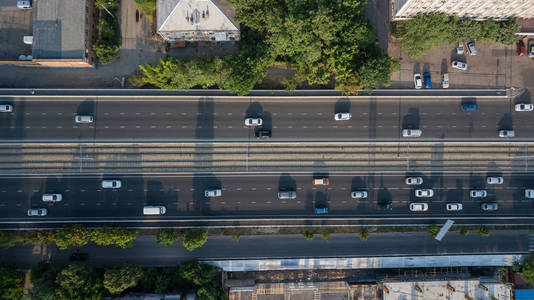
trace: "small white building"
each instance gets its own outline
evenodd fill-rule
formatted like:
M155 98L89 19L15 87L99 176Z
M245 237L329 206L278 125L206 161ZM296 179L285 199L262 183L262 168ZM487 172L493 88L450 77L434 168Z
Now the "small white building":
M239 26L234 23L235 9L231 6L227 0L157 0L157 23L158 33L165 39L171 42L188 41L210 41L214 42L237 41L240 39L240 33Z

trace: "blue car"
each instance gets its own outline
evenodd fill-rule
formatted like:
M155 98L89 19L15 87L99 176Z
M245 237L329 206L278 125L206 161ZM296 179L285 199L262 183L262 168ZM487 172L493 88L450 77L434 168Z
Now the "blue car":
M471 103L473 104L462 104L462 110L465 111L476 111L478 110L478 106L479 105Z
M324 214L328 213L328 208L324 207L320 207L322 208L316 208L315 210L316 214Z
M431 88L431 76L429 72L425 72L423 75L424 79L424 82L425 88Z

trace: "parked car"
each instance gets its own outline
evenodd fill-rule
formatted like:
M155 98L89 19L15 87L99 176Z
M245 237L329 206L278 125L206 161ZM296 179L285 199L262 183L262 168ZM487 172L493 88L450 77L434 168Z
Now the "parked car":
M246 118L245 121L245 125L248 126L260 126L264 123L263 122L261 118Z
M222 194L222 190L220 189L206 189L204 193L205 197L220 197Z
M487 177L487 184L502 184L504 180L503 181L503 177L499 176L491 176Z
M350 120L352 115L348 112L344 112L346 113L338 113L334 114L334 117L336 121Z
M470 197L475 198L480 198L487 197L487 191L485 190L470 190Z
M468 69L468 67L467 63L456 61L452 61L451 65L453 69L454 68L461 70L465 70L464 71Z
M30 9L32 8L31 3L31 1L27 0L18 0L17 3L17 7L20 9Z
M327 178L315 178L313 181L313 185L316 186L325 186L329 185L329 179Z
M534 189L525 189L525 197L530 199L534 199Z
M459 55L463 55L464 53L464 47L463 43L459 43L457 49L457 54Z
M426 203L411 203L410 206L410 210L413 211L427 211L428 209L428 204Z
M449 88L449 75L448 73L444 73L442 77L443 77L442 80L442 88Z
M435 194L434 193L432 189L419 189L415 190L415 196L418 197L424 197L426 198L431 197Z
M402 132L402 136L405 137L420 137L422 135L422 131L419 129L403 129Z
M425 72L423 75L424 78L424 82L425 88L431 88L431 74L429 72Z
M378 205L379 209L383 211L388 211L392 210L392 204L390 203L382 203Z
M498 131L499 137L507 138L505 137L514 137L515 135L515 131L513 130L500 130Z
M467 50L468 51L470 55L476 55L477 53L477 51L475 47L474 41L470 41L466 44Z
M407 177L405 181L406 184L409 185L421 185L423 182L423 178L421 177Z
M481 205L481 209L485 211L494 211L498 209L498 204L496 203L482 203Z
M528 55L530 58L534 58L534 39L530 40L529 41L528 48L529 50Z
M470 103L470 104L465 103L461 105L462 111L477 111L478 109L478 105L474 103Z
M449 211L461 211L463 209L463 205L460 203L450 203L446 204L446 210Z
M13 106L9 104L1 104L0 107L0 112L12 112L13 110Z
M39 208L35 209L28 209L27 214L29 216L46 216L47 214L47 209L45 208Z
M54 194L43 194L42 197L42 201L45 202L58 202L62 201L62 194L56 193L52 193Z
M318 214L327 214L328 212L328 208L326 207L319 207L315 208L315 213Z
M516 49L518 56L524 56L526 52L526 50L524 42L521 40L519 40L516 44Z
M515 107L515 111L520 112L529 111L533 111L534 109L534 105L529 103L523 103L519 104L516 104Z
M419 73L415 73L414 76L414 83L415 89L421 89L422 87L422 83L421 74Z
M270 138L272 134L271 130L265 129L260 129L255 131L254 136L259 139L265 139Z
M368 195L367 191L352 191L351 194L351 198L355 199L360 198L367 198L368 196Z
M101 184L102 188L120 188L122 185L121 181L119 180L103 180Z
M93 123L93 116L89 115L76 115L75 118L75 122L78 123Z

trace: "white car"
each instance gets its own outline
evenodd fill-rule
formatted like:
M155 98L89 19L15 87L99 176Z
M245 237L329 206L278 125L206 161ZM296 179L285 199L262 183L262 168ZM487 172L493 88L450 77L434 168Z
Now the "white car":
M524 103L526 104L516 104L515 107L515 111L521 112L528 111L533 111L534 109L534 104L528 104Z
M261 118L246 118L245 121L245 125L248 126L260 126L264 123L263 122Z
M45 208L40 208L36 209L28 209L27 214L29 216L46 216L47 214L47 209Z
M525 189L525 197L530 199L534 199L534 189Z
M368 196L368 195L367 191L352 191L351 196L351 198L367 198Z
M220 197L222 194L222 190L220 189L206 189L204 193L205 197Z
M470 196L473 198L482 198L487 197L487 191L485 190L470 190Z
M475 47L474 41L469 41L466 45L468 51L470 55L476 55L477 53L477 51Z
M422 135L422 131L419 129L403 129L402 132L402 136L405 137L420 137Z
M530 58L534 58L534 40L529 40L528 47L528 55Z
M514 137L515 135L515 131L513 130L499 130L498 133L499 137L504 137L502 138L510 137Z
M410 206L410 210L413 211L427 211L428 209L428 204L426 203L411 203Z
M415 190L415 196L418 197L424 197L426 198L431 197L435 194L434 193L432 189L419 189Z
M344 113L336 113L334 116L335 120L337 121L350 120L352 116L351 113L346 112Z
M443 76L442 84L442 88L449 88L449 75L448 73L444 73Z
M31 1L27 0L18 0L17 3L17 7L20 9L31 9Z
M121 181L119 180L103 180L101 184L102 188L120 188L122 185Z
M409 185L421 185L423 182L423 178L421 177L407 177L405 181L406 184Z
M414 76L414 81L415 89L421 89L422 87L422 81L421 74L419 73L415 73Z
M13 106L9 104L1 104L0 107L0 112L12 112L13 110Z
M75 122L78 123L93 123L93 116L89 115L76 115L75 118Z
M42 197L42 201L45 202L58 202L62 201L62 194L56 193L52 194L43 194Z
M499 176L489 176L491 177L487 177L487 184L502 184L504 180L503 181L503 177Z
M463 205L460 203L450 203L446 204L446 210L449 211L461 211L463 209Z
M452 61L451 65L452 67L460 70L464 70L464 71L468 69L468 65L466 63L457 61Z
M464 53L464 47L463 43L459 43L457 49L457 54L459 55L463 55Z

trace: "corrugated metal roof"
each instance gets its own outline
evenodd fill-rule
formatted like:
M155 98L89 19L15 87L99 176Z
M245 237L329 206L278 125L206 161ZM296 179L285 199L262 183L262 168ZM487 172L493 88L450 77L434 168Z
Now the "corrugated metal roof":
M518 300L533 300L534 298L534 290L515 290L515 299Z

